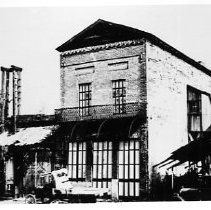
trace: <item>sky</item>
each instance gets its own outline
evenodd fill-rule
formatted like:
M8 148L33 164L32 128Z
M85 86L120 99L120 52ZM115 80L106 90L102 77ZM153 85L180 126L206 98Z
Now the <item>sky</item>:
M21 114L53 114L55 109L60 107L60 80L59 53L55 49L76 34L100 18L109 21L134 27L149 32L153 34L197 61L203 61L207 67L211 67L211 43L210 39L211 35L211 5L139 5L133 6L128 5L126 6L97 6L75 7L71 6L67 7L0 7L0 66L8 67L15 65L23 68L22 77L22 101Z

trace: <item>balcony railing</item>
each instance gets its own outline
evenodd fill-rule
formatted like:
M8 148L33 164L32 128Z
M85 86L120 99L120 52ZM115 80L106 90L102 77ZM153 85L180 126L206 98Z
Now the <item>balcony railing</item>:
M144 110L145 105L144 103L140 103L136 102L138 103L129 103L125 104L125 111L126 112L117 114L118 113L114 113L114 108L113 104L111 105L102 105L90 106L89 109L89 115L85 116L80 116L79 107L70 108L66 108L56 109L55 112L56 117L57 121L61 122L76 121L80 120L97 119L104 119L113 118L126 117L133 116L137 115L137 113Z

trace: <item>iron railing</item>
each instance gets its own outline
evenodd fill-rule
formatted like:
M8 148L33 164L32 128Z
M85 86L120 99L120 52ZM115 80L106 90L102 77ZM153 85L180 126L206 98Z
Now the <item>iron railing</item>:
M99 119L116 118L123 117L136 116L139 111L144 110L145 104L136 102L137 103L126 103L125 106L125 112L123 113L114 113L114 105L112 104L106 105L102 105L90 106L89 109L89 115L85 116L81 116L80 113L79 107L70 108L66 108L56 109L55 112L56 120L60 122L76 121L81 120L95 119Z

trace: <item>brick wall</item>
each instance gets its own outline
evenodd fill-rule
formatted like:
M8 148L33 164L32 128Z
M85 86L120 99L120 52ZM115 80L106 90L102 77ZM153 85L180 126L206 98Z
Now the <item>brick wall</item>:
M141 102L142 100L140 96L140 69L144 69L140 66L144 65L140 61L140 55L144 53L144 49L143 45L137 45L128 47L112 49L108 50L103 50L96 52L87 53L61 57L63 65L61 68L61 101L62 107L79 107L78 97L78 85L82 83L92 83L92 105L100 105L113 104L112 95L112 80L122 79L126 79L126 100L128 103L135 102Z
M82 83L92 83L92 106L101 105L106 105L113 104L112 95L112 80L122 79L126 79L126 103L133 103L140 102L139 106L143 108L142 113L146 113L146 108L145 104L147 99L146 94L146 68L145 55L146 49L145 44L121 48L117 48L95 52L61 57L62 62L61 73L61 103L63 108L72 107L78 107L79 102L78 101L78 85ZM143 200L147 192L149 184L148 167L148 161L147 122L145 122L140 129L140 178L140 193ZM125 68L126 65L129 68Z
M182 146L188 142L187 121L187 85L191 86L211 94L211 78L206 74L169 53L152 44L147 41L146 46L147 61L146 59L147 73L147 100L148 104L147 108L148 124L149 159L149 164L150 170L153 165L160 162L169 156L171 152ZM207 95L203 95L202 100L203 124L205 130L211 123L210 117L211 109L210 101Z
M149 171L148 164L148 127L147 121L146 123L142 124L140 128L140 191L141 199L143 200L147 199L150 187L150 183L148 169Z

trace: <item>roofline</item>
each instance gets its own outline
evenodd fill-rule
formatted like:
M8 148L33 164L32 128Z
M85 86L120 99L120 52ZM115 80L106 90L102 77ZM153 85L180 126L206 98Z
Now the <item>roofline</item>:
M109 24L113 24L120 27L125 27L138 33L142 33L144 38L148 41L154 44L162 49L167 51L173 55L179 58L198 69L210 76L211 76L211 70L210 70L193 59L183 53L170 45L154 35L150 33L128 26L107 21L100 19L99 19L87 27L79 33L74 36L70 39L60 46L55 49L61 53L62 51L59 49L61 48L69 42L70 42L78 37L83 33L87 31L90 27L92 27L98 23L99 22L105 22Z
M148 33L151 38L147 38L145 39L153 44L154 44L162 49L167 51L178 58L179 58L196 68L200 70L210 76L211 76L211 70L202 65L198 62L191 58L175 48L163 41L157 37L149 33Z
M80 48L71 50L68 50L63 52L62 51L60 55L64 56L69 55L81 54L89 52L95 52L99 51L112 49L115 48L121 48L131 46L135 46L141 44L143 44L145 41L145 39L141 38L143 39L133 40L132 39L127 41L114 42L107 44L93 46Z
M64 43L55 49L56 50L59 52L63 52L61 50L61 48L69 42L70 42L78 37L83 33L87 31L90 27L92 27L98 23L99 22L105 21L101 19L99 19L93 23L92 24L88 26L80 32L75 35L70 39L68 40Z

